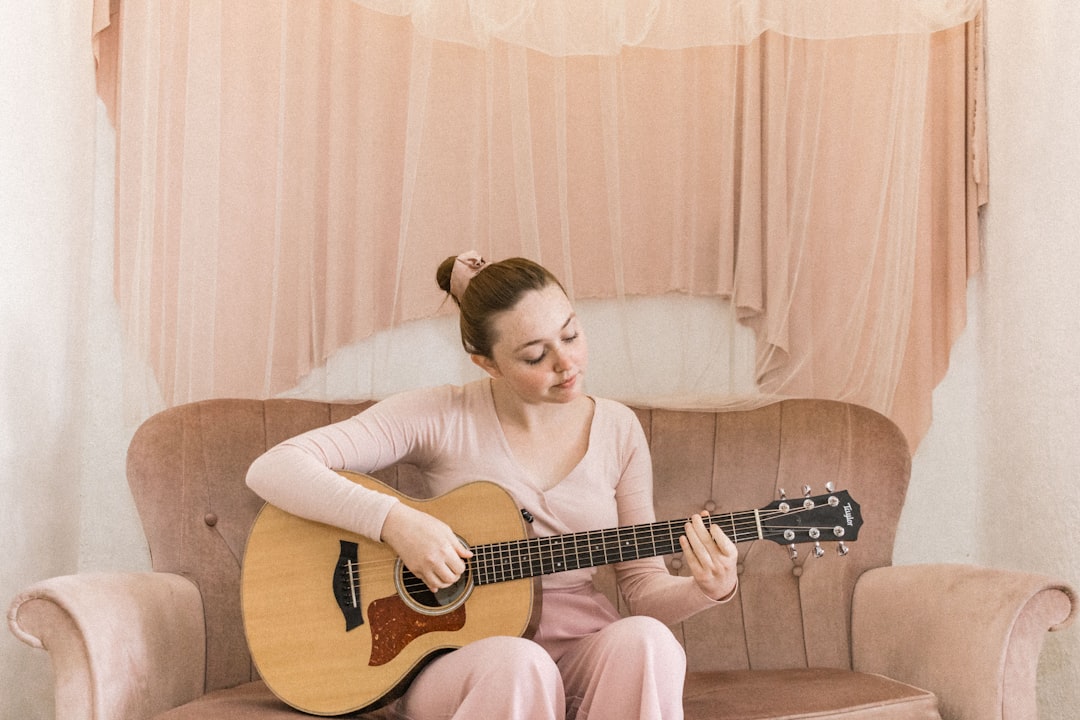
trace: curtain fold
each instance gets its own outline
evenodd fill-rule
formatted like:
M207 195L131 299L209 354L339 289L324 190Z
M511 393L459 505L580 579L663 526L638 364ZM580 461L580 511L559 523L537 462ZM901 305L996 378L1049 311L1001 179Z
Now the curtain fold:
M431 39L483 48L496 41L533 49L553 56L614 55L631 46L667 49L748 44L766 32L807 39L832 39L870 35L927 34L971 21L981 7L981 0L752 0L439 0L352 0L370 9L409 18L417 33Z
M346 347L417 322L449 322L453 314L432 280L439 259L475 246L488 258L526 254L562 276L576 301L616 301L625 330L612 334L612 352L633 356L662 323L683 323L681 297L701 300L718 333L733 336L732 316L753 332L758 351L672 368L654 360L621 367L607 394L658 404L703 400L716 388L744 388L743 376L757 379L753 393L829 397L858 402L894 417L915 445L928 425L931 396L962 323L967 274L977 268L977 210L986 192L976 24L929 32L816 39L763 31L744 43L666 49L626 43L610 54L547 53L493 36L473 46L423 33L416 7L381 13L347 0L276 4L124 0L116 23L118 167L116 288L131 353L150 361L165 405L217 395L268 396L288 391ZM692 357L699 341L713 353L715 343L686 324L678 353ZM634 298L669 298L668 315L637 314ZM371 377L389 372L390 352L363 361ZM662 385L665 395L642 398L637 388ZM719 371L724 382L702 382Z

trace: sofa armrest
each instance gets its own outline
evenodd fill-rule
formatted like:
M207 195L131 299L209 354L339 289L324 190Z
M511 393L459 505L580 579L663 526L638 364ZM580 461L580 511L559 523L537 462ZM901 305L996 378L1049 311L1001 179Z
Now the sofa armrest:
M951 720L993 720L1036 716L1036 670L1046 632L1065 628L1077 614L1077 594L1068 584L1040 575L965 565L939 564L883 567L866 572L857 582L853 601L852 634L853 669L880 674L930 690L938 696L942 716Z
M55 680L56 717L68 720L139 720L200 697L204 692L205 656L205 632L201 593L193 583L178 575L163 573L99 573L56 577L31 585L14 598L7 617L12 632L27 645L48 650Z

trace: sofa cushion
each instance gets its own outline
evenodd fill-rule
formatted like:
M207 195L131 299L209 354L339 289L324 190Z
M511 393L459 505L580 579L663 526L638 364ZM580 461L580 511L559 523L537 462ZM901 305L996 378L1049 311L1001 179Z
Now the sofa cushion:
M293 720L312 717L287 706L272 693L262 681L254 681L231 688L212 692L203 696L196 700L152 718L152 720L204 720L208 718L218 718L232 720ZM351 716L363 720L389 720L392 716L386 709L383 709L361 715Z
M813 718L840 718L844 720L940 720L937 699L932 693L879 675L834 669L813 668L809 669L704 672L693 672L688 675L683 696L686 720L721 718L725 720L797 720Z
M929 692L877 675L830 669L797 669L793 670L698 672L688 674L684 695L685 720L794 720L814 718L841 718L845 720L940 720L935 696ZM212 717L233 720L293 720L306 716L280 703L262 682L251 682L231 689L215 691L197 700L158 716L153 720L199 720ZM360 716L366 720L389 720L391 713L384 709Z

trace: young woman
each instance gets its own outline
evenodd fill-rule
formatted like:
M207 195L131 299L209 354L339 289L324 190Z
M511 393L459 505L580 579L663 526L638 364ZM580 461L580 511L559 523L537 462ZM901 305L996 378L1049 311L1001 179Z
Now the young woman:
M440 495L468 482L484 478L502 485L534 518L532 529L539 536L654 522L651 458L636 415L622 404L586 395L584 387L588 356L585 334L559 281L542 266L519 257L489 264L473 251L444 261L437 273L438 284L458 302L463 347L488 377L468 384L410 391L381 401L353 418L307 433L274 447L250 466L247 483L266 500L294 514L349 530L389 544L408 568L434 591L452 585L461 575L471 554L445 522L343 478L332 469L371 472L403 460L420 468L432 495ZM687 523L680 544L692 576L671 576L659 557L616 564L618 585L633 615L623 619L591 582L594 568L544 575L542 615L534 638L493 637L473 642L428 664L394 707L399 716L416 720L459 718L671 720L681 718L685 654L667 626L736 594L736 547L715 525L707 530L698 514Z

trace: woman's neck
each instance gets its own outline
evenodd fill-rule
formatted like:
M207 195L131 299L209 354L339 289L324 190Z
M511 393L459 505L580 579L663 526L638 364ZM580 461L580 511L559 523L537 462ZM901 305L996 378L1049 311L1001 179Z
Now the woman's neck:
M495 409L500 422L504 427L511 426L517 430L529 433L536 431L548 432L552 426L561 426L568 421L586 414L591 416L593 403L592 398L584 394L567 403L541 402L530 403L523 400L516 394L501 380L494 378L490 382Z

